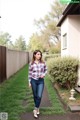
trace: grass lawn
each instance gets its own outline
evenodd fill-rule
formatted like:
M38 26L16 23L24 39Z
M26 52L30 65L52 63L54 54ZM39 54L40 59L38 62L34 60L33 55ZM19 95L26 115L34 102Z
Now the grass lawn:
M19 120L18 114L22 112L24 112L24 110L22 104L22 100L25 98L27 90L28 90L27 83L27 78L28 72L27 74L28 68L28 66L25 66L25 67L15 74L14 76L7 80L3 82L0 86L0 98L1 96L0 105L0 111L3 112L8 112L9 120Z
M28 65L27 65L23 68L12 77L9 79L3 82L0 86L0 112L7 112L9 117L9 119L7 120L20 120L19 117L21 113L26 112L31 112L33 109L34 105L32 93L31 89L28 86ZM49 78L47 75L45 82L46 86L48 90L49 96L50 101L51 99L52 107L42 108L41 109L41 113L47 114L51 114L55 113L57 113L55 114L64 113L64 110L60 101L59 100L55 90L54 90L50 81L49 82ZM23 101L26 101L26 105L23 105Z

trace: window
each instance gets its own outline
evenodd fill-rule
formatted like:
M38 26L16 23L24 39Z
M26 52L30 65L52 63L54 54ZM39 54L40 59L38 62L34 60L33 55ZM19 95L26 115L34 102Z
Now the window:
M66 49L67 47L67 33L63 35L63 49Z

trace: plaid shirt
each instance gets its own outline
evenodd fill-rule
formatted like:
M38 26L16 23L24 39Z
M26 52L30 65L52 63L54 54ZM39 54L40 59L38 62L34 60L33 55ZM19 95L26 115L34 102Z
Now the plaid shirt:
M35 60L33 64L30 63L29 66L29 73L28 78L30 82L32 77L33 79L38 80L38 78L42 77L40 76L45 76L45 75L47 72L47 67L45 63L39 62L37 65L35 62Z

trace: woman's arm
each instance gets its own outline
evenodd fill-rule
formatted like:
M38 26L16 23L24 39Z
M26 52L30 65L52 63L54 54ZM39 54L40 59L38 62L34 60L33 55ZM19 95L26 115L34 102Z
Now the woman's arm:
M28 76L29 86L31 86L31 82L30 84L31 80L32 72L32 66L30 62L29 65Z
M41 78L44 78L47 73L47 67L45 62L44 64L44 72L41 76Z
M47 67L45 62L44 67L44 77L47 73Z

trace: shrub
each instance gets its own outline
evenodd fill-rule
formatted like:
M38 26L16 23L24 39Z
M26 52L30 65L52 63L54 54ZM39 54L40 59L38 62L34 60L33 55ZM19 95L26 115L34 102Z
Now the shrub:
M55 54L59 54L61 50L60 49L59 47L52 47L51 49L50 47L49 53Z
M44 54L44 59L47 60L51 58L60 57L60 54L46 54L45 56Z
M54 82L58 82L59 85L64 86L68 88L74 87L72 86L75 85L77 78L78 74L77 76L78 71L77 73L78 69L78 63L79 61L77 59L69 57L62 57L64 58L56 57L58 58L50 59L48 62L48 67L49 73Z

